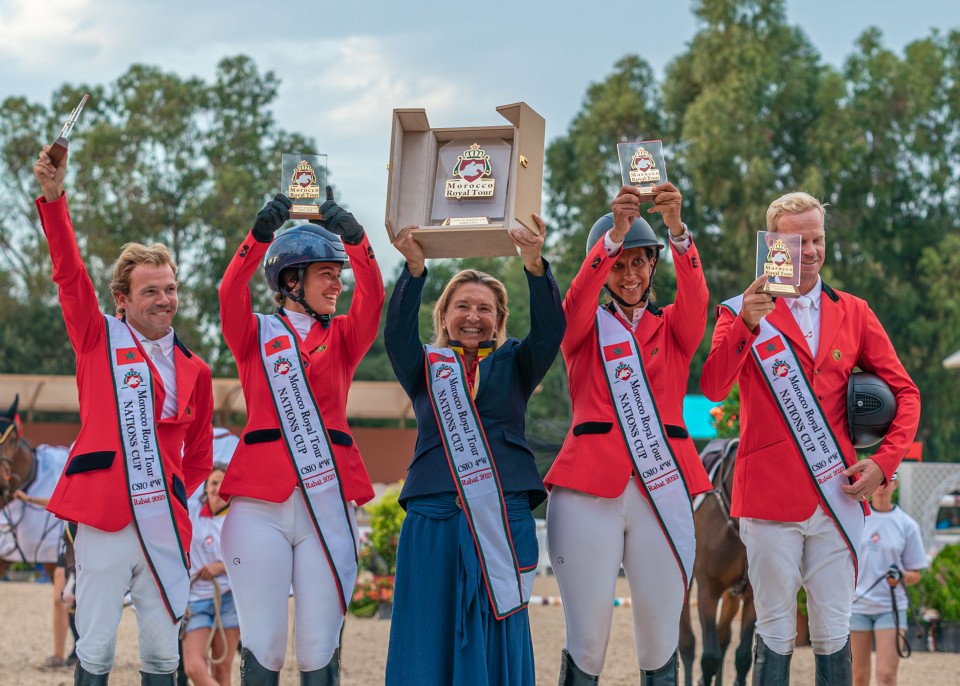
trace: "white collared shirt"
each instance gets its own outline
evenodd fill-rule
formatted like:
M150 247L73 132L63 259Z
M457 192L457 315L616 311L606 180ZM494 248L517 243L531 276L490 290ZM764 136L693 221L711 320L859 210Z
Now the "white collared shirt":
M178 402L176 373L174 351L174 331L172 327L165 336L154 341L146 339L140 332L133 329L143 349L150 358L161 377L165 392L165 399L161 415L161 419L177 416Z
M305 341L313 325L317 321L309 314L294 311L285 310L289 322L297 332L301 339Z
M812 356L816 358L819 342L821 321L822 279L818 276L817 282L810 292L800 297L787 299L787 304L807 342ZM798 305L801 298L808 298L811 303L809 312L811 330L804 330L805 326L802 320L802 309Z

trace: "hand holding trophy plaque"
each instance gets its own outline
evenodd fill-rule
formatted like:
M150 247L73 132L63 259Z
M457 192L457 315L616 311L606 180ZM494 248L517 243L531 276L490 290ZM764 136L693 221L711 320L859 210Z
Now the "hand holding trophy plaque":
M88 94L84 94L80 102L72 111L70 116L64 125L58 137L49 150L48 154L55 167L59 167L67 152L70 135L89 96Z
M324 201L321 191L327 184L327 156L318 154L282 153L281 192L288 196L293 204L290 210L290 219L321 219L320 206Z
M796 297L800 296L801 258L802 237L797 234L789 234L764 231L759 231L757 241L756 274L758 278L763 275L767 275L767 281L757 291L781 297Z
M623 184L633 186L640 190L641 195L654 196L653 187L668 181L663 152L662 141L658 140L620 143L617 147Z

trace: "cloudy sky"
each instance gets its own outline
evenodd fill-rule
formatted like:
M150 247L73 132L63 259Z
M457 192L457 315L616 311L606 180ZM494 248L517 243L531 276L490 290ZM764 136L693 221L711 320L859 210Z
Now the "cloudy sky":
M262 70L273 70L283 81L274 113L283 127L312 136L328 159L342 199L367 227L384 262L391 266L398 261L382 228L392 108L424 107L433 127L503 124L495 106L524 100L546 118L548 141L563 133L581 105L587 85L608 75L615 61L626 53L639 53L661 76L667 63L684 49L698 28L687 0L660 2L449 0L270 3L260 0L0 0L0 100L14 94L47 104L54 89L65 82L111 83L133 63L148 63L184 75L212 78L217 61L227 55L250 54ZM960 28L960 3L956 0L917 0L907 5L889 0L788 0L789 20L802 28L826 60L838 66L849 53L856 37L869 25L881 28L887 46L899 51L910 41L927 36L933 28Z

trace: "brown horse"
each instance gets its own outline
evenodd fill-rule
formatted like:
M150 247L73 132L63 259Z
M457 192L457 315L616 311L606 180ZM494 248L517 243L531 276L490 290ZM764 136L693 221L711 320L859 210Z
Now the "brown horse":
M697 547L693 576L697 583L697 599L703 645L701 664L702 677L698 683L704 686L721 685L724 656L731 640L731 623L742 607L740 641L736 651L736 673L735 686L745 686L752 661L752 646L756 620L752 589L748 581L746 550L740 538L738 521L730 516L730 508L734 467L739 438L712 440L700 455L712 479L713 489L698 499L695 515ZM681 616L680 653L683 662L686 686L692 686L692 667L695 649L695 640L692 630L688 597Z

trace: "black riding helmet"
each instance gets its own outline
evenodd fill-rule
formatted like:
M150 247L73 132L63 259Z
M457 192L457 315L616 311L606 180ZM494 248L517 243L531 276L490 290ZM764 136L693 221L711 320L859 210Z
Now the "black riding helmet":
M264 260L264 275L270 289L292 300L302 306L309 315L322 322L329 320L329 315L319 315L308 306L304 298L303 286L305 269L310 264L317 262L329 262L340 263L343 269L349 268L349 261L341 239L335 234L317 225L307 223L295 226L277 235L267 250ZM299 268L297 293L291 293L280 281L280 275L286 268Z
M849 433L855 448L869 447L881 441L887 432L896 414L897 408L896 398L887 384L879 377L872 373L860 371L852 374L848 380L847 403L847 416Z
M660 251L665 247L663 243L659 242L652 228L643 218L637 217L633 221L626 235L623 245L624 250L637 247L649 247L654 248L654 258L659 262ZM590 252L596 243L614 226L613 215L612 212L600 217L595 223L589 232L586 244L586 254ZM638 303L627 303L611 291L604 284L604 290L623 307L634 307L647 300L652 285L656 270L656 262L651 272L649 284Z

